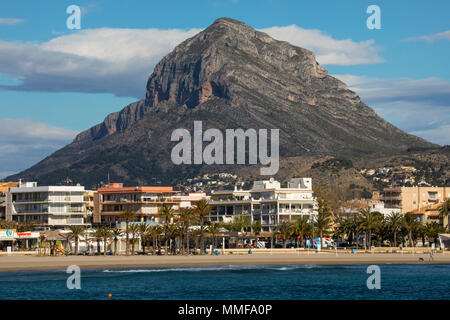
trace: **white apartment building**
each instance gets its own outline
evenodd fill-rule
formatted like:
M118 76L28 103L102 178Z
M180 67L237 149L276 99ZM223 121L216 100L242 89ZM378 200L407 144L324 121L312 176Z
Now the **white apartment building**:
M290 220L300 216L305 216L313 220L317 213L317 202L313 196L312 183L312 178L293 178L287 183L287 187L282 188L280 183L272 178L270 180L258 181L254 181L252 189L248 190L216 191L211 194L210 204L212 208L209 218L211 222L230 221L233 216L242 214L249 216L251 222L260 221L262 225L262 232L272 232L274 227L282 220Z
M23 222L26 221L39 225L54 227L67 227L73 225L82 225L86 224L86 218L88 214L84 197L85 189L83 186L37 186L37 182L20 183L17 188L11 188L6 195L6 220Z
M0 220L4 220L5 219L6 201L6 194L0 192Z

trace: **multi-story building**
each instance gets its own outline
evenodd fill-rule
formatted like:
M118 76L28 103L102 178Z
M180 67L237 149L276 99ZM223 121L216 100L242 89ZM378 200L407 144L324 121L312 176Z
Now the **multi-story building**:
M379 195L374 192L375 196L371 199L355 199L347 201L341 205L341 210L342 214L347 215L353 215L358 214L360 210L368 208L372 212L379 212L385 216L389 216L395 213L401 213L401 208L387 208L383 202L379 201Z
M94 196L94 206L93 223L100 224L116 225L121 222L120 216L123 211L129 210L137 213L134 219L137 222L145 222L151 224L155 224L159 223L160 219L158 212L160 207L164 205L170 205L175 210L179 209L180 200L172 198L177 192L171 187L147 187L143 186L137 187L124 187L122 183L112 183L99 188Z
M10 188L6 195L6 220L23 222L27 221L35 224L53 227L68 227L72 225L84 225L87 214L85 207L84 196L85 191L83 186L38 186L36 182L31 182L21 183L20 181L18 188Z
M416 210L419 210L429 205L441 203L446 199L450 198L450 187L407 187L387 188L382 191L379 198L384 203L386 208L401 208L403 214L409 212Z
M1 192L0 193L0 220L5 220L6 202L6 194Z
M185 208L194 207L197 202L203 199L205 200L209 200L211 196L207 196L205 192L190 192L187 194L180 194L174 195L172 199L175 201L179 201L179 204L180 208Z
M18 186L18 182L0 182L0 220L5 220L6 216L5 217L6 211L6 194L9 190L11 188L16 187Z
M317 205L313 194L311 178L294 178L289 181L286 188L282 188L280 183L273 179L254 182L252 189L248 190L216 191L211 194L210 204L212 208L209 218L211 222L230 221L234 215L244 215L249 217L251 222L260 221L262 225L262 232L272 232L274 228L281 220L291 220L296 217L305 216L312 220L316 213Z
M420 209L414 210L411 213L415 216L418 221L424 224L431 222L436 222L441 224L446 228L447 228L448 222L448 218L446 217L440 217L440 212L439 214L440 206L442 204L431 204L426 206L425 206Z
M85 210L87 214L86 221L87 222L90 224L92 224L93 213L94 209L94 198L96 191L90 190L86 190L84 193L84 198Z

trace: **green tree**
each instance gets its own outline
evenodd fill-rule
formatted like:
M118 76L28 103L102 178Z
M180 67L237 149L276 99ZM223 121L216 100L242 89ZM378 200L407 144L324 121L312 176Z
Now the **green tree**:
M336 235L340 236L343 240L346 238L351 246L352 244L353 246L356 236L357 231L358 233L358 223L357 219L352 217L353 218L341 218L337 220L337 222Z
M77 225L75 225L70 227L70 233L71 233L75 240L75 247L74 254L76 255L78 254L79 244L79 237L84 233L85 229L83 226Z
M182 225L183 232L185 239L185 244L186 246L185 251L189 256L190 252L190 238L189 240L190 233L190 229L191 223L195 221L196 215L193 209L191 208L183 208L180 210L180 214L179 216L180 222Z
M204 251L204 242L205 222L206 220L211 211L211 208L207 201L208 200L202 199L196 203L194 207L194 211L196 214L199 221L200 227L200 254L202 255Z
M278 223L278 224L275 228L276 233L281 235L281 236L283 240L283 248L286 248L288 238L290 237L294 230L294 226L293 225L290 221L286 220L282 220L282 221Z
M317 202L317 208L318 206L317 213L318 211L315 221L314 226L318 232L320 237L320 242L322 246L323 232L328 232L332 224L332 216L333 216L330 208L329 208L327 200L318 197Z
M167 256L168 252L168 243L170 239L169 235L169 231L168 229L171 222L175 215L175 212L172 206L164 205L159 208L159 214L162 218L164 222L163 223L165 243L165 253Z
M126 226L125 234L126 236L126 255L129 255L129 222L133 221L134 217L136 216L136 212L134 212L130 210L126 210L122 212L120 216L121 220L125 222Z
M131 241L131 253L133 256L135 252L136 236L139 232L140 231L140 227L139 224L135 224L135 223L131 225L130 225L129 229L131 233L132 238Z
M416 219L414 215L411 213L406 213L404 217L404 226L406 229L408 233L408 237L410 245L412 248L414 245L413 236L413 232L418 228L419 224Z
M397 247L397 235L404 223L403 215L398 212L394 212L396 213L391 213L387 218L387 223L389 228L392 232L393 233L394 247Z
M149 229L148 233L149 235L152 239L152 248L153 254L154 256L157 252L157 244L158 238L163 232L161 226L151 226Z
M425 226L425 234L431 246L432 243L436 243L440 233L444 233L445 232L445 228L437 223L438 222L430 222L432 223L427 223Z
M439 218L443 221L444 221L446 217L447 220L447 227L450 233L450 199L445 199L445 200L439 207ZM443 225L445 226L444 222Z
M138 227L141 240L142 247L143 253L144 255L145 253L145 245L147 234L148 236L149 227L145 222L138 224L139 228Z
M378 212L372 212L370 208L371 207L367 207L359 210L359 218L358 216L359 228L360 230L364 230L366 233L366 249L372 247L372 232L377 229L382 222L383 218L382 214Z
M111 230L109 227L105 226L100 228L101 232L101 236L104 244L104 248L103 253L105 256L107 252L107 242L112 236Z
M97 228L94 234L94 237L97 243L97 253L100 254L101 252L100 242L103 240L103 231L101 227Z
M212 224L208 226L207 231L208 232L212 239L213 246L216 247L217 245L217 237L220 233L222 226L220 223L210 223Z
M117 255L117 247L118 241L120 236L123 235L123 231L119 228L116 227L111 230L111 236L113 237L114 245L114 255Z
M180 229L178 224L176 223L171 223L167 226L166 231L166 238L169 239L170 246L169 250L171 253L172 254L176 254L176 240L177 238L180 234Z
M255 235L256 239L256 243L258 243L259 240L258 237L260 234L262 230L262 225L260 221L258 220L259 221L254 221L251 226L252 229Z
M306 236L311 234L312 232L312 225L309 218L305 217L304 215L293 220L293 233L301 238L302 247L306 247L306 242L305 240Z

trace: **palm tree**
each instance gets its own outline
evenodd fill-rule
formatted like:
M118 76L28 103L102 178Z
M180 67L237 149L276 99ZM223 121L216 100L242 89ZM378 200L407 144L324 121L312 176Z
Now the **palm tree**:
M366 239L365 246L366 244L366 249L371 247L372 245L372 231L378 228L380 223L382 223L382 221L383 217L381 213L377 212L372 212L370 208L371 207L367 207L359 210L359 228L360 230L364 230L366 233Z
M160 226L153 226L149 227L148 233L151 237L152 239L153 255L155 255L157 251L156 252L157 242L158 237L162 232L162 230Z
M79 236L83 234L85 229L83 226L77 225L75 225L70 227L70 233L71 233L75 240L75 247L74 254L76 255L78 254L79 242Z
M25 221L17 224L17 228L16 226L17 231L22 232L33 230L34 230L35 226L35 224L31 222L27 221Z
M145 240L148 234L149 228L149 227L145 222L138 224L139 228L138 227L141 240L142 247L143 253L144 255L145 253Z
M397 234L398 232L404 224L403 216L400 212L396 212L392 213L387 217L387 221L389 229L393 232L394 247L397 247Z
M104 245L104 247L103 254L106 255L107 251L107 242L109 238L111 238L112 235L111 230L109 227L105 226L100 228L101 229L101 233Z
M208 203L204 198L196 203L194 207L194 211L196 214L199 220L200 226L200 246L201 246L200 250L200 254L202 255L204 250L204 233L205 229L204 224L207 217L211 211L211 208Z
M335 231L335 234L339 236L344 240L346 237L349 242L350 245L352 245L354 241L356 232L358 231L358 226L357 222L355 218L341 218L337 220L337 227Z
M129 255L129 222L131 222L134 218L136 216L136 212L134 212L130 210L126 210L122 212L120 216L122 221L124 221L126 224L126 231L125 229L126 235L126 255Z
M164 205L160 207L158 212L161 217L163 218L164 222L165 245L165 253L167 256L168 252L168 243L170 239L169 238L168 233L169 225L173 218L175 214L175 212L171 206Z
M239 246L239 239L240 235L239 233L244 232L251 226L250 217L245 215L239 214L241 215L235 215L230 223L222 225L230 231L238 232L238 236L237 246Z
M216 247L217 245L217 237L219 234L222 227L221 223L210 223L212 224L208 227L207 231L212 238L213 240L213 246Z
M441 226L436 222L430 222L432 223L427 223L425 226L425 234L431 246L431 243L436 243L437 240L439 236L439 234L445 232L445 228Z
M194 254L196 254L197 253L198 243L201 236L201 232L199 228L197 228L193 230L192 235L194 239Z
M135 244L136 236L139 232L140 228L139 224L131 224L129 228L132 236L131 245L131 254L134 255L135 251Z
M317 202L318 209L317 210L317 215L316 219L314 223L314 226L319 233L320 237L320 243L322 246L323 233L328 231L331 226L332 222L332 215L333 215L330 208L329 207L327 200L321 197L318 197Z
M193 209L189 208L182 208L180 211L180 216L179 214L180 221L182 224L185 237L186 247L186 252L189 256L190 251L189 242L190 242L189 238L190 230L190 225L194 220L196 215Z
M293 224L289 221L287 220L283 220L275 227L276 233L277 233L281 235L283 239L283 248L286 248L287 246L287 240L294 230Z
M103 232L101 228L102 227L98 228L97 228L94 234L94 238L96 239L97 245L97 253L99 253L101 252L100 247L100 242L103 238Z
M305 237L311 233L312 226L310 222L309 218L305 217L306 216L302 216L297 218L293 221L293 230L296 235L300 237L302 242L302 246L305 247L306 245Z
M177 223L171 223L167 226L166 231L166 244L168 239L170 243L169 250L167 250L171 252L171 254L176 254L176 240L178 236L179 234L180 236L180 229Z
M111 236L113 237L114 243L114 255L117 255L117 246L119 237L123 234L123 231L119 228L116 227L111 230Z
M404 226L406 229L408 233L409 242L411 247L415 246L414 245L413 238L413 231L417 228L419 224L412 213L406 213L404 217Z
M258 237L262 230L262 225L260 221L254 221L251 226L252 229L256 237L256 244L257 244L259 240Z
M91 253L91 249L89 237L90 235L90 230L87 228L85 228L85 233L84 233L86 245L87 252L90 256Z
M450 232L450 199L445 199L445 200L439 207L439 218L442 219L443 222L446 217L447 219L447 227ZM445 226L444 222L443 225Z

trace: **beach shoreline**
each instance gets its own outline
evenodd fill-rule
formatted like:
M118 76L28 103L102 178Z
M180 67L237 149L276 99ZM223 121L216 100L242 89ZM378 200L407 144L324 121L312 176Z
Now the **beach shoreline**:
M109 269L132 268L143 268L213 266L248 265L283 265L322 264L326 265L335 264L426 264L435 263L450 264L450 254L434 254L433 261L429 261L429 254L374 253L352 254L312 253L308 254L304 253L260 253L257 254L223 255L215 256L211 255L179 256L60 256L53 257L45 256L0 256L0 272L35 270L66 270L68 266L75 265L83 269Z

